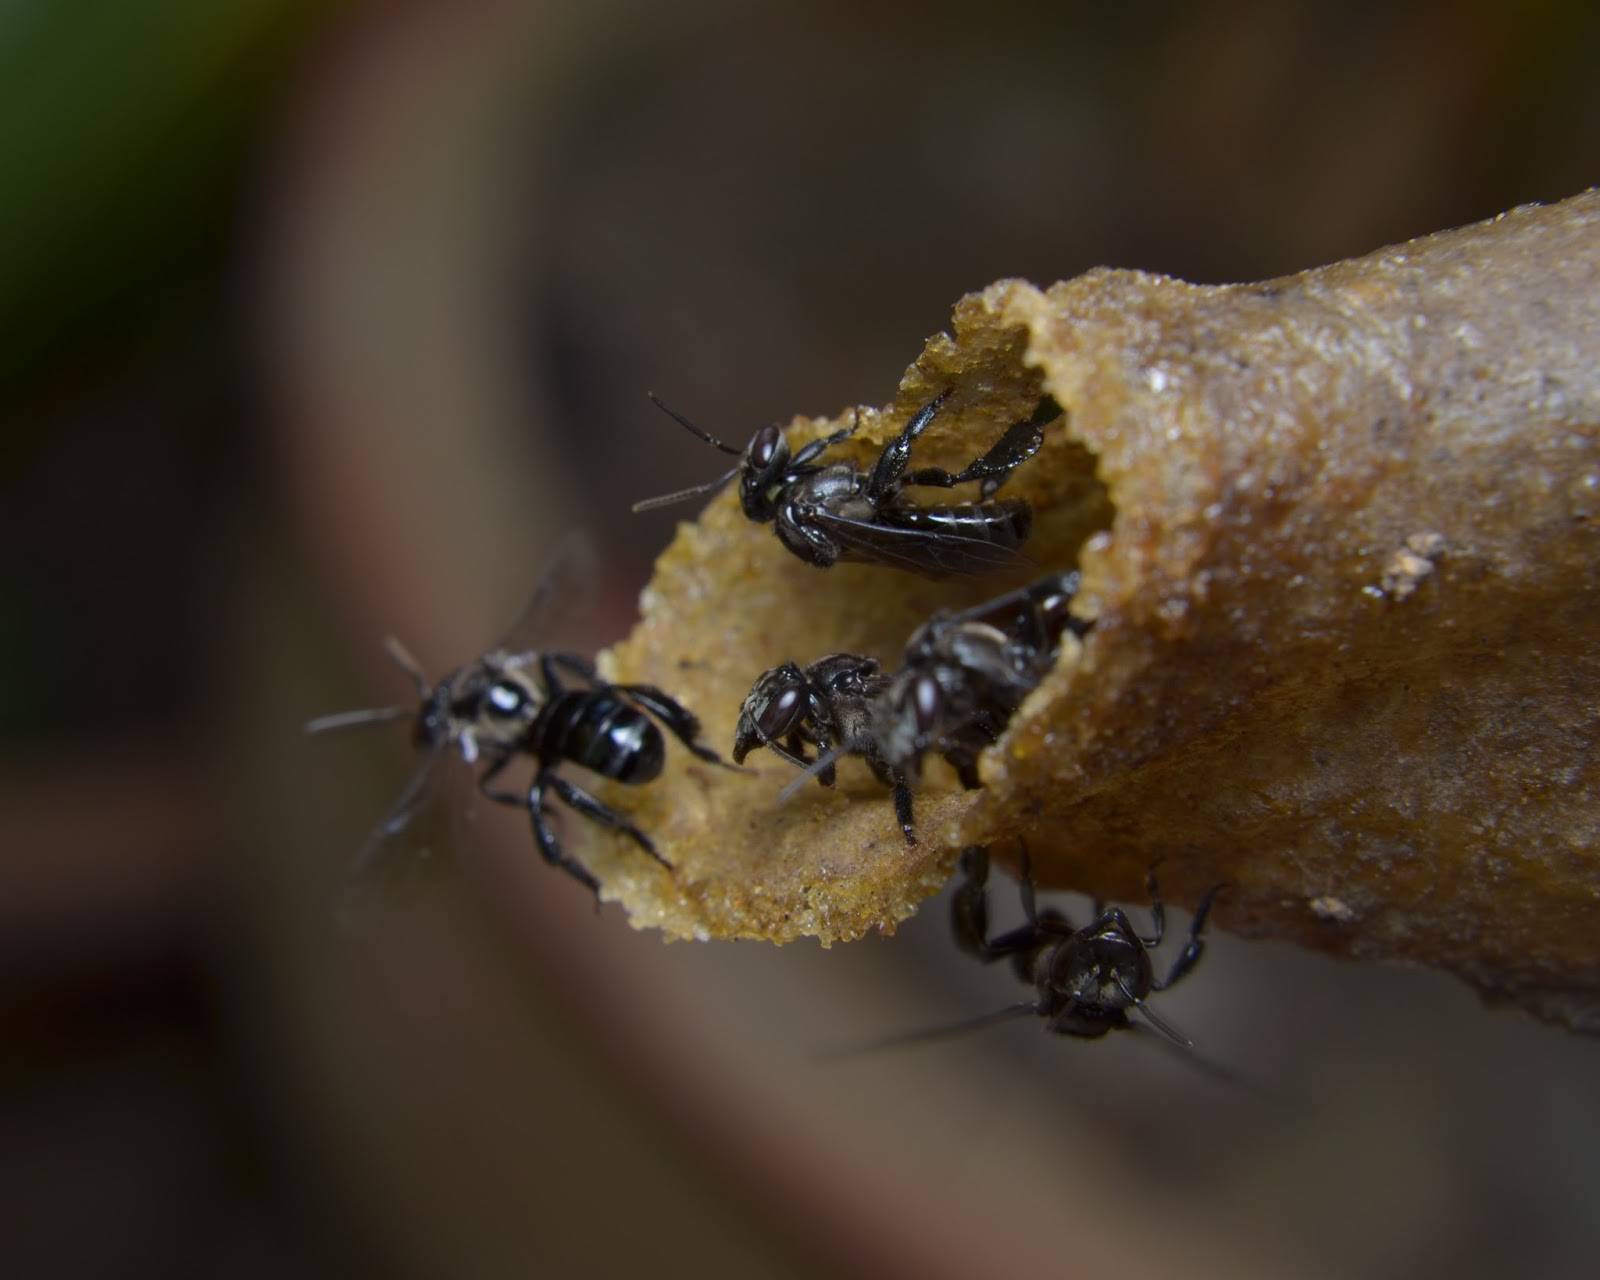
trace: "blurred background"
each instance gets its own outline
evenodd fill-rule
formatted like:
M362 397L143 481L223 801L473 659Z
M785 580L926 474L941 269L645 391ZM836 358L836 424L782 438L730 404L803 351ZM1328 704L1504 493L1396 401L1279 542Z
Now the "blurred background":
M606 554L595 642L622 635L653 557L688 510L629 516L632 500L709 477L722 462L648 407L652 388L735 442L763 422L884 402L959 295L1011 274L1046 284L1104 262L1212 282L1280 275L1589 186L1600 162L1600 10L1577 2L1096 4L586 3L21 0L0 8L0 663L0 1269L6 1276L481 1276L592 1273L956 1276L978 1273L1417 1277L1592 1276L1600 1266L1600 1045L1494 1010L1448 979L1215 938L1205 963L1163 1006L1209 1056L1295 1099L1272 1107L1147 1043L1054 1041L1030 1022L913 1050L819 1062L825 1049L976 1013L1018 998L1008 975L955 957L938 902L893 937L837 948L661 945L539 863L516 814L480 813L462 873L399 900L359 944L330 928L330 901L349 856L407 776L402 732L304 739L307 716L408 696L378 639L394 631L437 673L481 652L509 620L563 529L587 522Z

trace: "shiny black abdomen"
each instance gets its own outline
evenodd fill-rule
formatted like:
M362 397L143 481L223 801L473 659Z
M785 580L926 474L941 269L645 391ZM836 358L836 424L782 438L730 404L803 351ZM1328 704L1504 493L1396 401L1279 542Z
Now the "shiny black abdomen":
M988 543L1014 550L1023 544L1031 532L1033 513L1028 501L1012 498L956 505L931 506L891 505L880 509L878 519L881 523L904 529Z
M638 784L658 778L664 765L664 740L660 730L648 716L612 691L604 689L563 691L545 705L531 728L525 749L546 766L564 759L624 784Z

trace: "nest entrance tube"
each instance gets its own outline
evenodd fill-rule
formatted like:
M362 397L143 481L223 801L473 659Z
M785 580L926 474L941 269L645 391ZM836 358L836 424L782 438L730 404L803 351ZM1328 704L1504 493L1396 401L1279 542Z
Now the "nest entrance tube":
M866 459L941 388L954 385L948 429L928 437L929 463L960 465L1050 393L1067 413L1005 489L1033 502L1037 529L1026 550L1043 570L1082 567L1079 611L1096 625L1023 705L983 764L984 789L918 793L918 847L902 841L881 787L863 778L804 790L779 811L770 800L794 774L782 761L758 761L753 779L693 765L629 806L678 868L672 876L597 840L589 860L636 921L681 935L845 939L892 926L941 884L964 843L988 843L1002 861L1024 836L1040 883L1136 901L1151 864L1178 905L1225 881L1215 912L1222 927L1352 955L1432 963L1570 1026L1600 1023L1600 685L1600 306L1600 196L1590 194L1266 284L1202 287L1135 272L1098 270L1046 290L1007 280L958 303L952 333L931 340L886 413L864 413L855 456ZM608 657L609 678L658 682L697 710L720 745L754 676L772 664L843 650L888 656L922 617L984 597L984 584L930 584L867 565L819 571L794 559L722 494L661 558L635 634Z
M804 665L836 651L874 656L893 669L908 638L934 611L964 609L1050 573L1074 567L1085 539L1111 525L1112 511L1090 454L1073 439L1070 409L1045 427L1043 447L1008 477L999 496L1025 498L1034 511L1034 532L1022 549L1032 567L1013 577L928 580L881 565L842 562L822 571L788 553L768 527L744 518L732 486L716 496L696 523L681 525L642 600L642 621L629 639L601 660L609 679L652 682L681 696L703 720L707 741L727 751L742 702L760 673L787 660ZM836 787L805 785L780 804L779 795L799 776L789 763L759 750L746 758L747 777L691 762L660 786L608 793L607 802L625 806L674 862L674 875L661 874L601 840L585 852L608 891L626 905L634 921L688 937L737 936L782 941L814 935L826 943L891 929L949 877L958 849L946 837L951 821L976 801L941 761L931 760L916 795L917 844L906 844L887 789L856 759L840 760ZM857 433L828 453L868 468L913 415L948 388L952 396L914 448L914 465L959 470L994 446L1013 424L1033 417L1045 397L1044 374L1025 361L1030 337L1024 325L998 326L991 316L972 324L958 311L955 334L935 337L885 409L862 409ZM798 420L787 428L792 447L854 423L852 408L827 421ZM977 500L978 485L952 490L922 489L913 496L928 505Z

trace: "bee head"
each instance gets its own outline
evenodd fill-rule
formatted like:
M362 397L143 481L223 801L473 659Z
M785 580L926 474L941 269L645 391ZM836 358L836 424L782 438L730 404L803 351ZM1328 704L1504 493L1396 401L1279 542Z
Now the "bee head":
M740 467L740 499L744 514L752 520L765 523L775 519L778 498L784 488L784 478L791 460L791 450L782 428L770 424L759 429L753 436L742 457Z

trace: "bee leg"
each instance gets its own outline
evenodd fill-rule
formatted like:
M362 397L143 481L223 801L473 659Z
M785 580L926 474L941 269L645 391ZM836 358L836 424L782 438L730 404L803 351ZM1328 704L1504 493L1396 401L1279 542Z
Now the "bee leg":
M817 726L814 733L816 750L816 762L807 761L805 767L809 768L815 763L826 759L829 763L817 769L816 775L819 785L832 788L836 782L836 749L838 745L834 734L831 730L831 720L813 695L812 702L812 719ZM800 734L798 730L790 737L794 740L800 740Z
M670 870L672 865L660 853L647 835L620 814L568 780L552 772L541 774L539 781L550 788L565 803L575 811L607 828L621 832L633 840L647 853Z
M981 496L986 499L998 490L1016 467L1034 455L1042 445L1046 426L1061 416L1062 411L1053 398L1046 396L1029 418L1013 424L995 445L961 471L953 474L940 468L926 468L903 476L902 485L949 487L973 480L981 480Z
M913 816L913 796L911 788L904 772L892 769L891 774L895 813L907 843L916 844Z
M946 761L954 767L963 788L967 790L981 789L982 784L978 773L976 757L968 751L956 751L946 755Z
M547 685L550 695L554 696L563 690L564 686L556 673L559 668L591 685L600 684L593 662L579 656L564 652L549 652L540 654L539 661L540 671Z
M1151 936L1139 938L1146 948L1153 948L1159 946L1164 936L1165 924L1165 915L1164 906L1161 900L1155 873L1153 869L1148 873L1147 888L1151 901L1150 908L1152 931Z
M1036 902L1035 888L1031 876L1031 860L1029 850L1025 840L1019 839L1020 850L1019 855L1018 876L1019 896L1025 918L1030 925L1036 925L1039 918Z
M774 754L803 770L811 770L817 761L806 754L806 742L797 730L782 741L768 739L765 744ZM826 766L818 770L815 775L822 786L833 786L836 775L835 765L831 762ZM819 748L818 758L825 754L827 749L825 745Z
M802 467L811 463L829 448L851 438L860 428L860 411L857 407L852 425L838 430L826 437L817 439L805 445L794 455L789 464L791 468Z
M977 478L983 481L981 490L983 497L988 498L1002 485L1014 468L1033 456L1043 444L1044 428L1062 416L1063 410L1053 397L1045 395L1029 418L1014 424L988 452L969 466L962 474L965 479Z
M537 846L546 861L566 872L595 893L598 907L599 883L588 869L568 856L561 847L545 811L545 787L555 779L549 773L540 773L530 784L525 801L531 820Z
M511 756L505 756L490 763L478 779L478 788L484 796L498 803L520 808L532 806L532 800L524 795L507 791L490 785L493 779L504 770L511 761Z
M802 508L782 507L774 523L775 532L781 543L794 555L806 562L820 568L829 568L838 561L844 550L842 544L817 523L815 516Z
M1193 969L1203 955L1204 943L1201 937L1213 899L1222 886L1212 887L1203 897L1194 915L1187 944L1172 966L1164 980L1152 983L1152 990L1163 990L1173 985Z
M915 415L897 437L884 448L872 470L864 492L865 499L875 507L901 486L913 442L925 431L954 389L947 388Z
M699 719L689 710L659 688L649 685L628 684L613 687L644 708L696 756L711 763L726 764L714 750L695 741L701 730Z
M987 847L973 844L962 851L958 867L964 879L951 898L951 926L957 947L965 953L987 962L993 958L988 937L989 922L987 888L989 860Z
M801 769L808 769L814 762L804 754L803 746L799 745L792 738L785 742L769 739L763 744L774 754Z
M1047 916L1042 920L1021 925L988 941L989 960L1008 956L1012 958L1015 971L1020 980L1026 983L1033 980L1034 959L1040 950L1058 939L1061 933L1056 921ZM1064 933L1070 935L1071 931L1069 927Z

